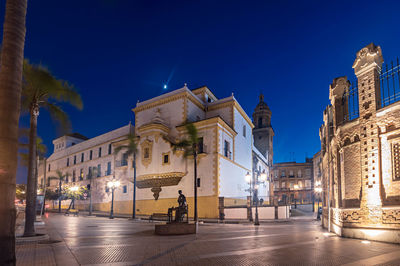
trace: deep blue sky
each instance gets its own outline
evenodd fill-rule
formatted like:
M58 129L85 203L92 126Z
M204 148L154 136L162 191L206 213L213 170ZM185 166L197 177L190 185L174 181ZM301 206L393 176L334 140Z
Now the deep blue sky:
M261 91L272 112L272 121L275 132L274 145L274 162L294 160L302 162L306 155L311 156L320 149L318 129L322 122L322 112L328 103L329 84L335 77L347 75L354 80L352 65L357 51L371 42L382 46L384 59L390 60L400 54L399 1L289 1L189 1L71 0L65 1L41 0L28 2L27 27L25 55L31 62L44 64L58 77L70 81L78 88L84 101L84 110L80 112L68 107L74 131L92 137L127 124L133 117L131 110L138 100L145 100L165 92L161 87L170 77L169 90L180 88L186 81L191 89L206 84L220 99L233 93L250 117L258 101L258 96ZM38 132L52 153L52 141L56 136L56 131L47 114L43 111L40 115ZM23 182L27 174L20 169L17 182ZM3 22L4 4L2 0L0 14ZM21 123L27 125L27 120L23 119Z

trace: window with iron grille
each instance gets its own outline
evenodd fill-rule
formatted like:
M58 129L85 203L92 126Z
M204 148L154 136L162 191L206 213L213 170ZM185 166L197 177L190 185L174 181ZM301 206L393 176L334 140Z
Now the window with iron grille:
M392 146L392 153L393 171L393 180L400 180L400 143L393 143Z

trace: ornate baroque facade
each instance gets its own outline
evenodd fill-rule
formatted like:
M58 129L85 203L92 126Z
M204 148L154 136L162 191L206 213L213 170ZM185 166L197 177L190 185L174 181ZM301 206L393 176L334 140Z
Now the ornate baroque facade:
M351 84L345 76L334 79L329 91L331 104L324 111L324 123L320 129L323 183L324 193L323 226L342 236L400 243L400 177L399 173L400 119L400 102L393 102L388 105L383 104L384 98L382 94L387 93L382 80L383 71L382 66L383 60L381 48L371 43L357 53L353 66L357 78L358 90L355 95L358 100L358 105L352 110L349 101L351 94ZM353 110L359 112L359 118L349 119Z

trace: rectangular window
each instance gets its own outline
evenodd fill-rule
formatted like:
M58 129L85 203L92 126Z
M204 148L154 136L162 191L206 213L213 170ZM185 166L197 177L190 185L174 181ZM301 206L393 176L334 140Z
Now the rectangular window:
M246 125L243 125L243 137L246 137Z
M111 175L111 162L108 162L107 165L107 175Z
M302 171L300 170L298 170L298 177L301 178L302 176Z
M50 163L48 166L48 173L50 171L51 167Z
M109 191L109 189L107 185L105 188L105 192L108 193Z
M89 160L92 160L93 151L91 150L90 149Z
M122 155L121 166L126 166L127 164L128 159L128 155L129 154L125 153Z
M204 153L204 148L203 137L199 138L198 139L198 145L197 143L198 147L198 153Z
M73 170L72 182L75 182L76 180L76 172L77 171Z
M76 155L74 155L74 166L76 163Z
M163 157L163 164L168 164L169 162L169 154L164 154Z
M230 143L229 142L225 140L224 145L224 156L230 159L231 159Z
M285 170L281 170L281 177L285 177L286 175Z
M99 157L103 156L101 155L102 151L102 149L100 146L98 152L98 157Z
M87 179L90 179L92 176L92 167L88 167L88 174Z
M393 180L400 180L400 143L393 143L392 146L392 154Z
M112 146L113 145L109 144L108 149L108 154L111 154L112 152Z
M79 180L83 180L84 172L83 174L83 169L80 169L80 173Z
M305 176L309 178L310 176L311 178L311 169L306 169Z
M67 167L69 167L69 158L67 158Z
M97 177L100 177L101 175L101 164L98 164L97 169Z
M289 173L289 177L294 177L294 173L293 170L290 170Z
M65 182L68 183L69 181L69 174L67 173L65 178Z
M123 187L123 193L127 193L127 186L125 184Z
M81 162L84 162L84 153L82 153L81 156Z

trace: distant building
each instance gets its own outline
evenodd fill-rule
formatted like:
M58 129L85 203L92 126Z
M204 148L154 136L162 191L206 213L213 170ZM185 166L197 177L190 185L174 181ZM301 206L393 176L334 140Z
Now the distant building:
M313 204L313 162L312 158L306 158L306 162L304 163L289 162L275 163L272 171L273 175L274 187L274 192L275 196L280 203L299 204Z
M321 193L315 191L315 188L322 188L322 181L323 183L322 176L322 170L323 172L322 165L322 160L321 151L320 151L315 154L314 155L312 161L313 159L313 177L314 197L314 201L318 201L318 199L321 203L322 197L322 192L319 192Z
M329 88L329 96L331 104L326 108L323 114L324 124L320 127L323 185L324 193L323 226L341 236L391 242L400 243L400 93L400 67L399 63L383 65L382 49L372 43L357 52L353 67L357 81L350 83L346 77L335 78Z

